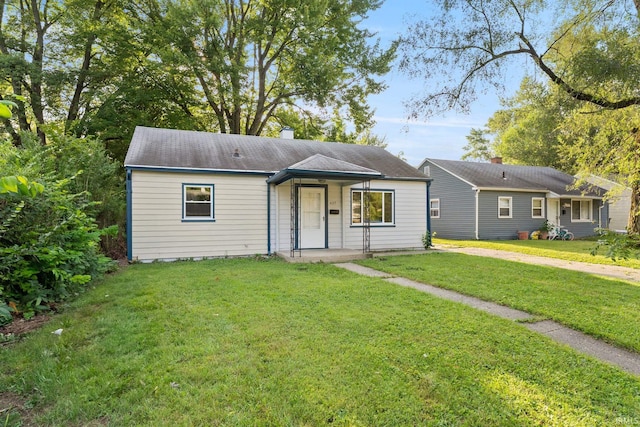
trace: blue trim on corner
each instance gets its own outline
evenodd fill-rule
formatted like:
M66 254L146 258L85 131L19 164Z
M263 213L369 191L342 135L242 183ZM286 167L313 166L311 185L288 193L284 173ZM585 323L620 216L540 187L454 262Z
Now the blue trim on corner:
M132 172L130 168L125 168L126 174L125 189L126 187L126 229L127 251L127 257L128 261L132 261L133 257L132 250Z
M271 186L267 181L267 238L267 254L271 256Z

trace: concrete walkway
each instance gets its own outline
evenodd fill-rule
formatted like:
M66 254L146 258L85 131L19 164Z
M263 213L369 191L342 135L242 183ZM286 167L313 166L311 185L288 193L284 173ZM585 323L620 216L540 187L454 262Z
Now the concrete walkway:
M541 265L572 270L629 281L640 282L640 270L626 267L577 262L513 252L492 249L468 247L460 247L441 245L434 249L441 251L461 253L471 255L499 258L505 260L514 261L531 264Z
M625 350L608 344L577 331L571 329L552 321L546 320L537 322L521 323L524 327L544 335L560 343L565 344L578 351L615 366L633 375L640 376L640 354ZM381 278L389 282L402 286L409 287L448 300L461 303L466 305L506 319L517 321L535 319L531 314L448 290L399 277L366 267L351 263L334 264L334 265L362 275Z

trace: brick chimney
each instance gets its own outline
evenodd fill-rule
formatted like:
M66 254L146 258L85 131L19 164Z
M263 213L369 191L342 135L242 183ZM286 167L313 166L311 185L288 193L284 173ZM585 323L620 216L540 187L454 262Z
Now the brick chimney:
M491 163L494 164L502 164L502 157L492 157L490 160Z

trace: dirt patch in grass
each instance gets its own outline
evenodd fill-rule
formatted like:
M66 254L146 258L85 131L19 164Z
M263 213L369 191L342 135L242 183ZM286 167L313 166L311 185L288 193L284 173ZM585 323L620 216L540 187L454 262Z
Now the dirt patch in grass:
M27 400L16 394L11 392L2 392L0 395L0 422L4 423L5 422L9 425L34 426L30 412L30 411L27 407Z
M50 320L50 316L43 314L39 314L30 319L18 318L11 323L0 327L0 334L7 335L11 334L15 336L19 336L32 331L39 328L45 324Z

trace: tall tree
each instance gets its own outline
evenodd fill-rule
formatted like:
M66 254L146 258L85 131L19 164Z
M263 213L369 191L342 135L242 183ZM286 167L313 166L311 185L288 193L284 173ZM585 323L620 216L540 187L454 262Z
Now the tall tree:
M380 5L377 0L344 1L340 0L310 0L303 3L289 0L220 0L216 1L194 0L145 0L147 27L146 36L157 49L154 57L160 62L180 70L184 78L193 79L210 116L215 120L215 129L224 133L261 134L282 110L294 108L309 117L317 115L316 111L345 107L342 111L360 131L372 125L372 114L365 101L368 95L380 92L385 86L374 78L387 72L395 50L393 46L386 50L381 48L371 32L358 26L366 14Z
M525 165L548 166L570 173L576 173L575 158L568 156L562 149L562 144L559 138L562 124L572 112L576 102L552 85L536 82L529 78L524 78L519 90L513 97L501 100L501 104L504 108L495 112L489 119L486 125L485 134L494 136L492 141L485 141L484 150L502 157L505 162ZM463 148L468 151L464 156L470 156L479 149L471 144ZM473 132L467 139L473 136Z
M439 0L439 13L431 19L416 22L403 41L401 67L411 75L427 79L434 90L417 96L409 103L415 115L422 115L450 109L465 110L487 83L500 87L512 67L527 59L558 88L575 100L587 104L598 111L629 110L623 113L633 117L640 104L637 88L640 78L640 37L638 17L640 2L604 0L574 0L567 3L538 0ZM640 177L627 173L626 177L633 194L629 225L629 232L640 233ZM640 160L635 150L623 154L635 159L636 170L640 170ZM586 172L597 172L592 163L584 162L579 166ZM640 134L630 129L627 138L638 139ZM612 151L616 145L612 141L606 148Z
M465 136L469 144L463 147L465 154L460 158L463 160L489 160L493 157L495 152L490 141L486 136L488 132L486 129L482 129L472 128L469 135Z
M25 102L21 102L16 112L17 129L7 122L5 126L17 144L21 143L18 131L34 130L38 133L41 143L46 143L44 130L49 122L62 122L67 131L74 130L78 135L83 133L74 126L113 90L117 78L131 62L131 47L123 48L127 40L122 36L130 31L125 13L128 0L0 0L0 51L2 55L0 62L0 77L14 94L24 96Z

